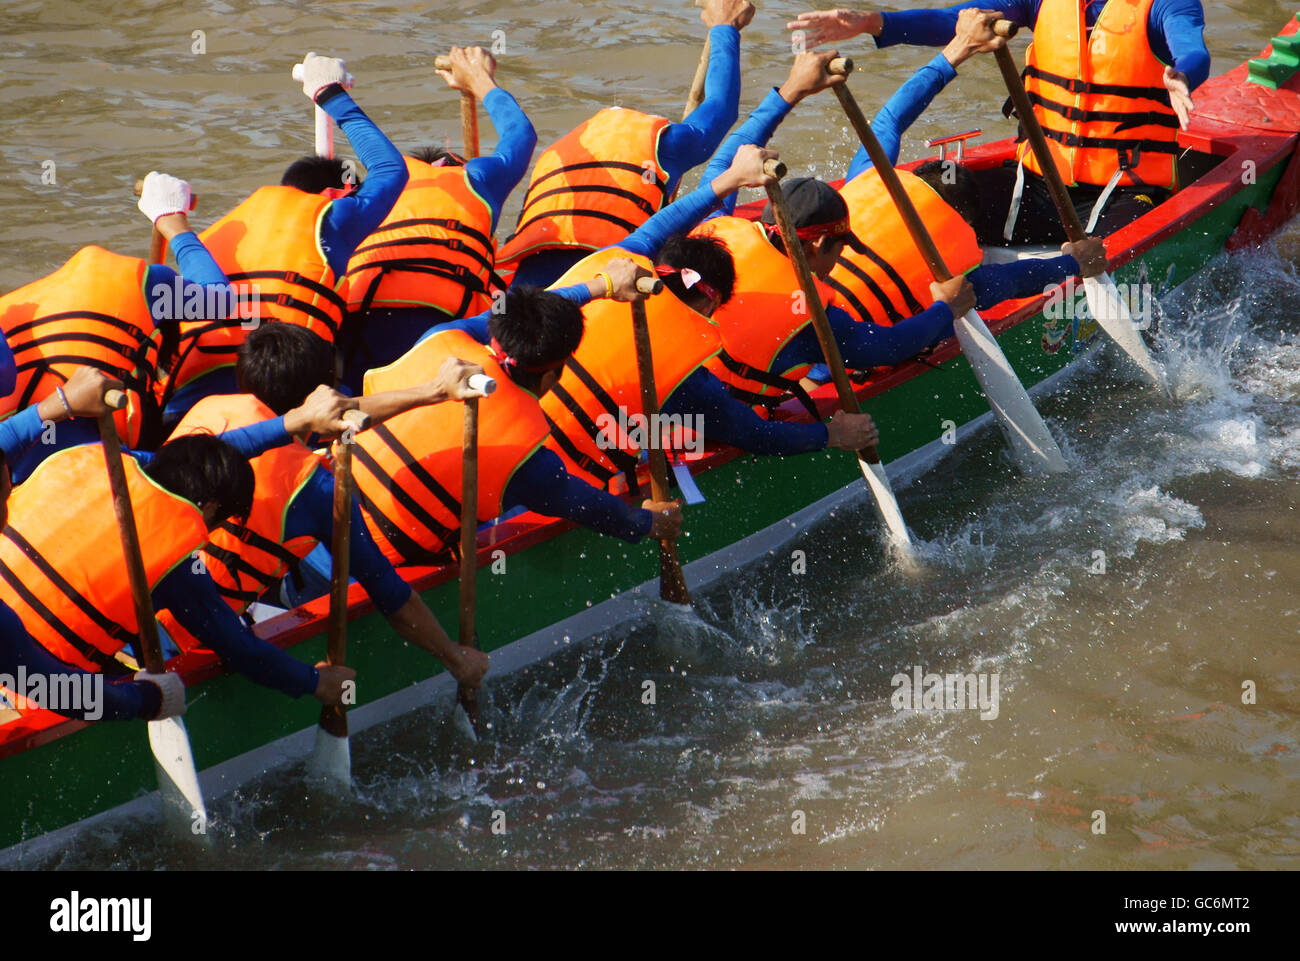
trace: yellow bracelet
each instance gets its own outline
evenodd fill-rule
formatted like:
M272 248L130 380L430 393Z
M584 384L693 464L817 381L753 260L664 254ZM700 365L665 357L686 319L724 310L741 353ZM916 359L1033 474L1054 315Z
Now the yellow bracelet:
M612 299L614 291L614 287L611 276L606 272L600 272L597 277L603 278L606 287L605 296L608 299Z

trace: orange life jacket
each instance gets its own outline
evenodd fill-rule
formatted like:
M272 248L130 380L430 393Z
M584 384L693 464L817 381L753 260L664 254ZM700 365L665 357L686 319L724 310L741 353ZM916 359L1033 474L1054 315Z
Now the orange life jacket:
M336 289L336 279L320 247L320 223L333 200L321 194L310 194L289 186L267 186L259 189L200 235L201 240L237 291L238 310L224 318L182 322L175 360L170 364L169 391L174 393L196 378L217 368L235 366L238 347L259 323L277 321L299 324L333 344L342 320L346 303Z
M16 612L32 637L57 658L84 670L123 673L113 655L138 638L138 627L101 444L90 444L63 450L47 458L11 496L8 525L0 536L0 598ZM209 536L199 507L153 483L130 455L122 458L133 507L147 580L152 588L202 546Z
M693 231L692 236L715 238L725 244L735 261L736 285L733 297L713 314L724 348L704 365L725 383L734 397L770 410L794 396L819 420L818 411L799 381L812 367L805 363L780 372L772 369L778 354L812 319L792 262L770 242L762 224L734 216L711 218ZM824 305L830 301L831 291L820 282L816 284Z
M1034 40L1028 50L1024 83L1066 185L1106 185L1118 169L1124 171L1119 183L1177 189L1178 122L1163 82L1165 65L1153 55L1148 36L1148 18L1154 0L1109 0L1089 35L1085 20L1086 0L1043 0L1034 29ZM1019 148L1019 157L1030 171L1042 174L1037 160L1027 142Z
M546 444L559 454L569 472L597 487L605 487L621 470L631 490L637 490L636 470L642 448L620 428L620 424L634 424L633 417L644 417L630 304L601 299L584 306L585 333L577 349L565 366L558 382L541 400L552 433ZM645 301L657 395L660 407L685 379L723 348L717 326L666 291ZM552 286L555 290L594 277L611 258L628 258L651 270L654 264L646 258L615 248L595 253L578 263Z
M462 483L463 404L450 402L408 411L357 435L352 460L358 498L370 532L385 555L395 565L445 562L460 526ZM501 513L503 495L516 471L542 444L549 430L534 395L514 384L492 351L461 330L448 330L430 336L389 366L367 371L364 382L366 394L410 387L433 378L445 360L450 356L481 365L498 386L494 394L479 401L478 520L489 521Z
M66 382L79 366L92 366L121 380L127 388L128 406L113 415L120 439L130 447L139 443L144 403L151 403L161 336L150 313L143 288L148 265L143 260L115 254L94 245L83 248L54 273L0 297L0 325L16 359L17 377L16 389L0 402L0 418L40 401Z
M255 491L252 511L243 527L228 519L220 522L203 554L205 564L220 593L237 613L241 613L288 573L297 575L298 562L316 546L317 540L309 537L287 538L286 531L287 517L295 499L319 466L327 466L326 458L308 449L300 440L265 452L250 461L255 477ZM197 433L219 434L229 430L250 426L275 417L274 411L251 394L208 396L194 405L175 428L174 437Z
M475 192L463 167L436 167L408 157L406 163L409 175L408 183L386 219L355 252L345 273L348 310L364 315L370 308L434 307L448 314L452 319L475 315L490 307L489 285L494 271L496 244L492 236L492 211L489 203Z
M827 282L835 293L835 304L859 320L889 326L927 309L935 302L929 290L934 277L905 225L877 171L873 167L843 186L840 191L849 209L852 231L872 252L864 255L845 247ZM983 258L973 228L926 183L906 170L897 170L899 178L953 274L960 275L978 266Z
M511 265L540 250L568 247L596 250L615 244L633 232L665 204L668 175L659 158L659 138L670 123L667 119L620 108L605 108L543 153L535 165L516 231L501 248L497 261Z

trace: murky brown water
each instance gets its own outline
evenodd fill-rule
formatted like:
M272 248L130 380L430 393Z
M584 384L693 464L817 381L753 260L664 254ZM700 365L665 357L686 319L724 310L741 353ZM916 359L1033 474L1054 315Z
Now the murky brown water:
M808 533L801 544L820 565L814 587L779 568L755 570L708 601L721 636L683 679L671 639L644 632L607 640L567 663L502 681L492 695L499 733L468 768L464 743L431 713L362 737L354 748L359 792L351 802L322 802L277 779L218 809L240 866L359 866L1274 867L1300 864L1297 636L1300 341L1293 314L1300 284L1290 260L1255 254L1220 264L1204 281L1163 305L1167 314L1196 318L1195 333L1167 342L1180 400L1165 403L1097 366L1044 406L1081 468L1053 485L1014 481L990 434L900 497L935 566L930 580L912 584L865 555L852 532L871 521L866 511ZM678 115L703 33L688 3L122 3L10 0L0 23L0 68L8 103L0 121L6 254L0 287L13 287L52 269L85 242L142 253L150 233L130 194L132 181L155 167L190 179L201 199L196 222L204 226L311 146L311 111L288 71L307 49L344 56L357 79L356 97L400 146L458 139L457 100L431 71L431 57L453 42L486 44L505 31L499 78L531 115L545 143L611 102ZM890 676L911 667L1000 674L1000 716L893 714ZM993 63L973 61L912 132L902 154L917 157L927 136L982 126L990 139L1009 133ZM831 97L804 104L774 141L793 168L832 177L847 166L852 144ZM1216 74L1254 54L1294 10L1289 3L1207 3ZM766 2L745 37L742 117L785 72L789 46L783 23L807 4ZM852 82L869 112L931 54L854 42L843 47L864 69ZM145 837L93 844L62 864L177 864L185 858ZM689 695L690 709L671 716L629 713L630 692L648 675ZM511 831L494 837L488 820L503 809ZM1245 680L1258 685L1258 705L1240 704ZM1107 813L1107 834L1090 832L1095 810ZM205 31L206 54L191 54L194 30ZM41 183L45 161L54 161L56 184ZM806 817L806 835L791 833L796 810Z

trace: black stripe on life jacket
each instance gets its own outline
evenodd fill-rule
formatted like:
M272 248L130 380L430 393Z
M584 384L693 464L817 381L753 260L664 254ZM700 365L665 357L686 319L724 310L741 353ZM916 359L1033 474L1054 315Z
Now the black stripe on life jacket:
M605 486L618 472L609 469L579 450L573 443L559 428L549 416L544 415L550 429L551 435L565 452L577 465L581 469L598 478Z
M354 449L354 455L383 485L398 503L402 506L446 545L456 529L447 526L434 517L391 477L387 475L364 447L357 445ZM392 545L411 563L434 562L440 555L423 548L401 529L399 525L381 511L363 492L358 485L356 492L362 504L378 525ZM455 513L459 517L459 506Z
M86 598L74 589L22 535L10 525L2 532L41 572L48 580L100 629L124 646L136 644L137 636L125 627L105 616ZM21 583L7 566L0 562L0 574L23 599L34 610L71 645L90 661L109 671L109 664L121 666L113 657L96 648L74 632Z
M570 194L589 193L598 193L616 196L629 202L643 211L649 216L653 216L657 211L657 207L638 195L622 189L603 185L575 185L577 186L555 188L544 192L530 199L525 211L548 197Z
M1113 84L1099 84L1049 73L1035 66L1028 66L1021 77L1038 79L1062 88L1073 94L1085 93L1104 96L1114 96L1152 100L1171 107L1169 92L1163 87L1148 87Z
M602 220L615 224L630 234L641 226L613 215L600 211L577 209L562 209L542 213L526 222L522 222L516 229L515 236L520 233L535 222L549 218L568 215L578 217L585 217Z
M11 341L20 334L42 324L67 320L82 319L110 326L122 331L137 340L149 340L148 334L134 325L115 316L91 311L75 310L38 317L18 325L7 332L6 336Z
M604 433L567 390L558 382L550 389L556 398L571 414L597 447L625 476L630 490L640 497L640 489L637 477L638 458L616 447L603 448L600 439ZM556 430L557 439L564 437L563 432ZM615 406L613 415L617 421L617 410Z
M1113 122L1119 124L1118 130L1150 125L1176 128L1180 126L1178 119L1173 113L1149 111L1109 111L1089 110L1069 105L1064 105L1051 100L1037 93L1028 93L1031 102L1075 122Z
M446 546L439 552L429 551L417 543L379 509L365 494L361 489L357 488L355 492L361 505L390 543L408 564L439 564L452 558L451 552ZM367 456L361 446L356 446L353 453L364 463ZM449 530L446 534L440 535L445 544L452 534ZM381 478L383 474L371 468Z
M634 173L642 177L649 168L625 162L613 161L587 161L560 167L535 180L530 186L524 201L525 210L531 203L532 192L541 184L554 177L578 170L605 169L618 170ZM655 184L659 189L662 196L666 197L667 180L655 174Z
M1153 152L1169 154L1177 154L1181 148L1175 143L1136 138L1109 138L1087 137L1064 133L1044 128L1043 132L1045 136L1058 142L1067 147L1079 147L1093 149L1112 149L1118 151L1137 150L1141 152Z
M280 280L296 286L303 287L324 298L342 312L346 307L346 303L341 295L333 289L316 281L306 278L294 271L278 271L267 270L228 274L227 279L232 283L245 280L270 279Z
M481 266L485 272L492 271L493 261L459 238L406 237L373 243L358 249L354 256L383 249L414 246L430 246L445 247L453 251L466 254ZM359 265L348 270L344 276L349 276L364 270L388 263L391 261L377 261ZM414 262L429 262L427 257Z
M451 219L435 218L411 218L382 226L381 230L402 229L423 226L433 226L463 234L479 243L485 252L490 253L492 246L491 239L482 232L459 221Z
M733 373L745 379L758 382L781 391L780 395L767 395L728 385L732 395L746 402L770 408L776 407L792 397L797 398L808 413L816 420L820 420L820 416L814 403L808 393L797 380L785 377L737 360L723 350L718 355L720 362Z
M869 274L857 265L842 256L837 262L864 283L884 310L891 323L897 323L905 319L882 289ZM864 303L847 286L833 277L827 277L826 283L841 294L855 309L860 320L866 322L874 322L872 315Z
M285 565L296 587L302 590L303 583L300 565L300 558L279 543L263 536L245 525L238 525L229 520L222 520L218 526L243 543L272 556Z

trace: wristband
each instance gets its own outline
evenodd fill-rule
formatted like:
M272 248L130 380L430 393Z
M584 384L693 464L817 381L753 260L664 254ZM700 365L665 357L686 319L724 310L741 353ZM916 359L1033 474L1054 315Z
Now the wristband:
M74 419L74 415L68 402L62 386L56 386L56 392L67 413L69 419Z
M614 288L611 276L606 272L602 272L597 275L604 280L606 289L605 294L605 299L612 299L614 291Z
M335 82L330 84L317 92L314 98L314 103L318 106L323 107L328 101L341 94L346 93L345 87L340 83Z

